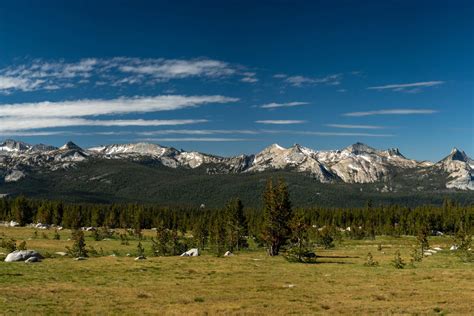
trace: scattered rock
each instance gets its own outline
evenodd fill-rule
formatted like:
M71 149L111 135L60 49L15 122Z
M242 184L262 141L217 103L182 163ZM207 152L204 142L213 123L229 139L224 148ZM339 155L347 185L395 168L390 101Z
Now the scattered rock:
M44 257L40 254L37 252L33 250L16 250L7 255L7 256L4 261L7 262L11 262L24 261L32 257L35 257L39 259L43 259Z
M27 263L31 263L40 262L42 261L37 257L31 257L29 258L23 262Z
M37 223L38 224L34 225L35 228L45 230L50 228L51 227L47 224Z
M8 225L11 227L16 227L21 225L19 223L14 221L10 221Z
M131 257L131 254L129 253L126 254L127 257Z
M185 252L181 255L182 257L189 256L199 256L199 250L197 248L193 248Z
M143 260L147 259L143 256L139 256L134 259L136 261Z
M94 231L97 229L94 227L82 227L81 230L86 231Z
M55 252L56 255L62 256L66 256L69 255L65 252Z
M86 258L84 257L78 257L74 258L75 261L79 261L86 260Z
M450 248L451 251L457 250L458 248L458 246L456 245L452 245Z
M425 251L423 255L426 256L432 256L432 253L427 251L426 252Z
M228 251L223 255L227 257L228 256L234 256L234 254L232 252Z
M442 251L442 248L438 247L434 247L433 249L437 251Z

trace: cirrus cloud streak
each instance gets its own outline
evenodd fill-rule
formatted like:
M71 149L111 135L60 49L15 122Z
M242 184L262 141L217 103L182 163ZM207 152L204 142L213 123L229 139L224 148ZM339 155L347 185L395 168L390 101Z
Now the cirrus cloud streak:
M398 91L417 92L422 88L431 87L443 84L446 82L442 81L427 81L425 82L404 83L402 84L391 84L379 86L374 86L366 88L369 90L385 90Z
M273 103L264 104L260 106L260 108L269 109L285 107L293 107L298 106L310 104L307 102L295 102L279 103L271 102Z
M308 121L302 120L258 120L254 122L256 123L263 124L282 125L299 124L303 124L307 122Z
M164 95L165 96L127 98L123 97L109 100L95 99L90 99L56 102L42 102L28 103L6 104L0 105L0 117L10 116L11 117L73 117L124 114L127 113L139 113L178 110L180 109L197 107L201 105L212 103L230 103L237 102L239 98L232 98L218 95L204 96Z
M63 127L84 126L124 127L125 126L172 126L205 123L209 120L197 119L169 120L144 120L140 119L136 120L92 120L80 118L70 118L56 117L42 118L33 118L19 119L6 117L8 118L0 118L0 132L24 131L38 129Z
M358 117L368 116L381 115L403 115L426 114L434 114L438 112L437 110L429 109L387 109L383 110L366 111L356 112L351 112L342 114L345 116Z

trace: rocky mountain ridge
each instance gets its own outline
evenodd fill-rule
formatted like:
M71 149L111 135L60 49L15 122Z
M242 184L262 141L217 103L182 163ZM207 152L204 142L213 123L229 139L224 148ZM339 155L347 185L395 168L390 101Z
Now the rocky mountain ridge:
M474 190L474 161L462 151L454 148L449 155L437 163L408 159L396 148L379 150L362 143L356 143L340 150L318 151L296 144L288 148L274 144L253 155L243 155L232 157L223 157L196 152L190 152L148 143L115 144L84 149L70 141L60 148L43 144L33 145L13 140L6 140L0 144L0 182L11 182L18 181L32 173L42 169L53 170L73 168L78 164L95 159L110 159L139 161L150 160L171 168L194 168L204 167L207 174L232 173L248 173L275 170L288 170L306 174L323 183L329 183L341 181L347 183L367 183L384 182L389 183L394 176L401 171L408 172L415 177L424 177L430 174L440 174L446 178L445 186L449 189Z

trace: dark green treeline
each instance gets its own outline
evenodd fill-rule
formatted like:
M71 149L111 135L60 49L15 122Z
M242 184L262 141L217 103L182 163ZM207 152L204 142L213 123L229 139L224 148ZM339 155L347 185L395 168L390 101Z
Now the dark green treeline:
M60 201L34 200L21 196L13 199L9 198L0 199L0 221L15 221L22 225L37 222L48 224L53 224L70 228L87 226L117 228L142 228L162 227L185 232L207 227L228 211L229 207L225 205L220 209L196 208L170 208L153 205L125 204L67 204ZM368 202L365 208L333 208L315 207L295 210L303 215L308 223L317 227L327 226L343 228L350 227L361 227L362 230L380 235L416 235L420 227L426 227L433 232L454 233L461 228L472 230L474 222L474 205L461 205L446 199L443 204L438 206L428 205L411 208L398 205L382 206L375 206ZM264 221L263 210L244 207L242 213L234 216L240 217L239 221L244 222L244 230L246 234L257 237L261 234Z

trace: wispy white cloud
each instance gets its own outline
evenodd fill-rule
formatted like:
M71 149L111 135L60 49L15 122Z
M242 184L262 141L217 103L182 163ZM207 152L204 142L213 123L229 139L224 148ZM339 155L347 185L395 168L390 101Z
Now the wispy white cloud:
M257 77L255 76L258 75L254 72L243 72L242 74L244 77L240 80L241 82L250 83L255 83L259 81Z
M198 107L209 103L230 103L238 101L238 99L216 95L212 96L194 96L167 95L163 96L126 98L120 98L108 100L81 100L57 102L45 102L8 104L0 105L0 132L14 131L18 132L39 129L76 126L161 126L169 126L202 123L208 122L208 120L198 119L161 120L126 119L90 119L94 117L104 115L111 116L136 113L167 111Z
M308 131L304 131L299 133L299 134L304 135L327 136L331 136L350 137L354 137L352 136L359 137L392 137L396 135L391 134L384 134L364 133L355 133L335 132L328 132Z
M253 83L258 81L255 72L246 71L245 67L228 63L223 61L206 58L188 59L140 58L118 57L108 59L90 58L72 62L67 62L63 60L46 60L38 59L27 61L23 64L9 66L0 70L0 93L10 93L16 90L21 91L50 90L76 87L80 85L89 84L96 87L106 85L115 86L145 84L149 85L176 79L193 78L218 78L234 76L240 77L240 81Z
M10 93L16 90L24 91L47 90L54 90L62 88L69 88L73 87L77 84L86 82L86 79L92 76L94 71L100 62L96 59L83 59L75 63L67 63L61 60L52 62L48 62L36 59L29 63L20 65L16 65L0 69L0 92L5 93Z
M310 77L298 75L289 76L284 74L277 74L272 77L279 79L282 79L286 83L290 85L295 87L299 87L309 85L317 85L321 84L330 85L339 85L342 79L342 74L334 74L323 77Z
M152 131L136 132L137 135L149 136L158 135L175 135L179 134L188 135L208 135L229 134L244 134L253 135L262 133L256 130L206 130L198 129L200 130L192 129L180 129L178 130L174 129L172 130L158 130Z
M259 81L257 78L253 77L243 77L240 81L247 83L255 83Z
M286 107L293 107L298 106L310 104L307 102L296 102L278 103L274 103L274 102L272 103L264 104L259 107L269 109L275 108Z
M302 124L308 122L304 120L257 120L256 123L263 124L283 125L298 124Z
M420 90L418 89L429 87L431 87L444 84L446 82L442 81L428 81L424 82L407 83L399 84L391 84L379 86L375 86L369 87L366 89L373 90L388 90L395 91L412 92L416 92Z
M127 58L117 58L111 60L108 64L116 66L119 64L118 69L123 72L128 73L133 73L143 75L150 75L156 78L167 80L172 79L198 76L211 77L217 77L228 76L233 74L237 71L227 63L221 61L209 59L203 59L181 60L173 59L169 60L165 59L149 59Z
M136 120L94 120L79 118L52 117L42 118L23 118L19 119L16 117L8 117L4 118L0 118L0 132L11 132L15 131L18 132L38 129L63 127L82 126L94 126L117 127L130 126L172 126L203 123L205 123L209 120L199 119L164 120L144 120L140 119Z
M35 136L41 137L45 136L64 135L69 134L69 132L67 131L17 131L13 130L9 131L2 131L0 128L0 135L3 136L12 136L33 137L37 137Z
M352 129L381 129L386 128L382 126L370 125L359 125L341 124L326 124L326 126L335 128Z
M381 115L403 115L424 114L433 114L438 112L437 110L429 109L388 109L384 110L367 111L359 112L351 112L342 114L345 116L358 117L366 116Z
M192 129L186 129L182 130L175 129L173 130L164 130L152 131L138 132L134 134L145 136L164 135L215 135L224 134L222 135L230 134L237 135L241 134L256 135L274 134L295 135L329 136L338 136L342 137L346 136L375 137L391 137L396 135L390 134L367 133L341 132L304 131L290 130L269 129L247 130L204 130L200 129L196 130Z
M255 141L254 139L242 138L217 138L205 137L201 138L193 137L188 137L186 138L150 138L138 139L139 141L152 142L236 142Z
M222 141L228 140L243 141L259 140L254 138L247 138L235 137L237 135L271 135L276 134L329 137L392 137L397 135L389 134L367 133L341 132L304 131L268 129L250 130L214 130L192 129L173 129L149 131L97 131L87 132L69 131L65 130L59 131L30 130L24 131L3 131L0 129L0 136L29 136L27 137L60 135L67 136L94 136L98 135L115 136L119 135L140 136L147 138L139 138L140 141L156 141L164 139L170 141L193 139L200 139L200 141L213 141L211 139ZM183 138L177 137L173 137L157 138L152 136L159 136L161 135L180 135L203 136L232 135L233 137L187 137ZM94 126L101 126L101 122L85 122ZM109 126L116 123L106 122L104 125ZM147 122L136 122L145 126ZM124 122L120 122L116 124L127 124ZM134 124L134 122L129 121L130 124ZM152 120L149 124L153 124ZM159 121L157 124L161 124Z
M220 104L237 102L240 99L217 95L205 96L162 95L164 96L124 98L124 97L108 100L96 99L91 99L56 102L44 102L26 103L6 104L0 105L0 117L4 117L8 116L13 117L73 117L137 113L166 111L197 107L205 104L216 103Z

